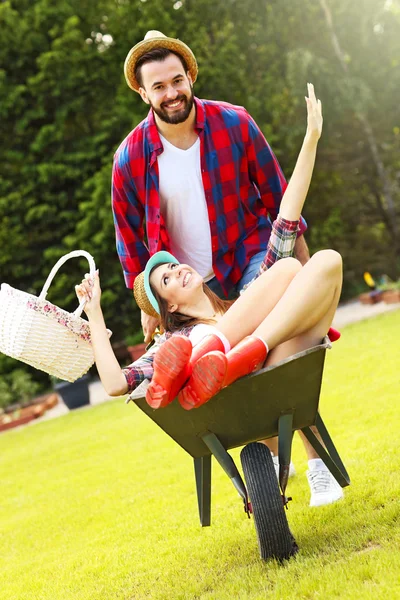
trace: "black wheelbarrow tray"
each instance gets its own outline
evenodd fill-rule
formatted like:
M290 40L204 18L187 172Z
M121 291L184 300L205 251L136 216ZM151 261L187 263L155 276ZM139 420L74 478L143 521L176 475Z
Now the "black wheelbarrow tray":
M284 508L288 500L285 494L291 456L292 439L294 431L301 430L342 488L350 484L350 479L318 411L319 401L326 350L331 347L327 337L321 344L294 355L277 364L260 370L237 381L199 408L189 411L184 410L176 399L165 408L153 410L142 397L133 399L137 406L193 457L200 521L202 526L209 526L211 522L211 455L215 457L229 477L242 499L245 511L249 515L253 513L261 557L283 559L288 558L298 550L289 529ZM279 451L279 486L270 452L264 444L253 442L277 436ZM241 460L247 488L228 450L245 445L241 453ZM316 426L325 446L321 445L310 426Z

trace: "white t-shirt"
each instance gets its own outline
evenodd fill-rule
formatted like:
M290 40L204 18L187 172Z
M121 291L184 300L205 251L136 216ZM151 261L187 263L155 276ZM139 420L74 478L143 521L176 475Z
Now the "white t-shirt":
M213 276L212 263L211 235L207 207L201 174L200 159L200 138L187 150L177 148L160 135L164 149L163 153L158 156L160 203L161 213L165 221L171 244L171 253L182 263L190 264L202 277L208 279Z

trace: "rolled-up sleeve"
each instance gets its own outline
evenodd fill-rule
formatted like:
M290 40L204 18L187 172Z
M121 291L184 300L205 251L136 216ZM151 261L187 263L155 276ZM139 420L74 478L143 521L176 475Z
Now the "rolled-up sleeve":
M155 345L140 358L129 365L122 370L127 382L128 388L128 393L131 393L141 383L146 379L151 380L153 375L153 365L154 357L159 345Z

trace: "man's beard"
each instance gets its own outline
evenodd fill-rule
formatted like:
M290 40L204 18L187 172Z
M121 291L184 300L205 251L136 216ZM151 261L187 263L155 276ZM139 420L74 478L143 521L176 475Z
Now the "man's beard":
M183 100L184 104L183 108L174 114L170 114L167 110L163 108L163 104L158 108L154 107L153 103L150 103L153 110L160 119L166 123L171 124L177 124L182 123L187 120L192 109L194 102L194 96L192 86L191 88L191 94L189 98L182 94L177 97L174 102L178 101Z

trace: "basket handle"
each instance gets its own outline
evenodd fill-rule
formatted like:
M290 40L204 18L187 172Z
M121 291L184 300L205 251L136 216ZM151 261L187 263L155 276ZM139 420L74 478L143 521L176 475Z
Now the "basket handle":
M47 278L39 297L40 300L44 300L46 297L50 286L56 274L62 265L67 261L72 258L84 256L87 259L89 264L90 274L93 277L96 270L95 262L92 256L87 252L83 250L77 250L69 253L60 258L57 262L53 267L50 273ZM73 314L78 317L80 317L87 300L83 299L80 303L78 307Z

